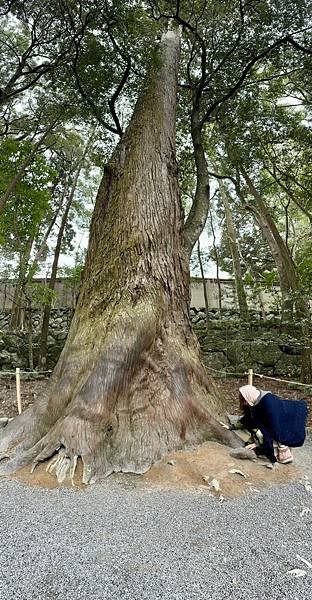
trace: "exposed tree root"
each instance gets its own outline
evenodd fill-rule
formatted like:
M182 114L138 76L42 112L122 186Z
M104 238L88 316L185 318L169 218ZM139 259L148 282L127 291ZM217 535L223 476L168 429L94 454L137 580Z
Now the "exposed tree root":
M58 420L48 433L31 447L27 449L25 442L19 443L9 461L0 465L0 474L8 475L27 465L32 465L32 471L40 463L52 457L47 470L55 473L59 483L73 479L79 456L83 463L83 483L87 484L109 475L113 472L130 472L138 474L145 473L153 463L170 451L197 445L209 439L221 442L233 448L241 446L242 442L233 432L226 430L207 410L202 393L202 401L180 389L179 396L168 393L164 403L164 391L159 383L158 389L159 393L158 397L138 401L132 390L132 401L127 405L123 397L119 399L113 411L106 415L102 413L97 415L91 410L87 418L78 416L73 405L68 415ZM8 451L5 456L10 456Z
M1 458L10 459L0 465L0 474L7 475L27 465L34 469L38 463L53 458L48 468L55 473L60 482L73 478L78 457L83 461L83 483L91 483L114 472L129 472L141 474L147 471L153 463L170 451L197 445L207 440L215 440L233 448L242 446L240 438L223 427L212 414L221 416L224 407L213 383L206 375L200 362L192 332L184 331L189 337L186 343L180 332L173 335L170 327L158 333L153 312L144 303L144 311L137 305L136 312L122 317L123 331L120 331L120 318L109 337L97 339L95 347L85 349L85 357L76 351L80 340L73 336L54 373L47 396L40 399L30 408L7 425L0 440Z

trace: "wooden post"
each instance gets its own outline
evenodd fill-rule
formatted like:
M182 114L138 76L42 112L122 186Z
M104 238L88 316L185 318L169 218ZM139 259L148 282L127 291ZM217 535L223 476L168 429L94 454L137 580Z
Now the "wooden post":
M253 369L248 369L248 385L253 385Z
M16 368L16 389L17 401L18 413L21 414L22 410L21 396L20 377L20 368Z

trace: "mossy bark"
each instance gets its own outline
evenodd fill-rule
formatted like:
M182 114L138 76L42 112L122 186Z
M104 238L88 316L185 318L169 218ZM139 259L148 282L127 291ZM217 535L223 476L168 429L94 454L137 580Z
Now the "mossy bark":
M223 403L201 365L198 345L189 320L189 283L188 256L183 243L183 224L176 170L175 147L175 120L179 40L178 32L169 32L161 39L159 67L148 78L143 94L138 101L130 124L107 166L98 194L91 227L89 248L78 302L66 344L53 374L49 391L35 405L7 426L5 437L0 440L0 451L11 458L2 468L2 473L8 473L27 463L37 464L62 450L60 474L73 473L78 456L82 458L84 465L84 483L92 482L115 471L142 473L166 452L209 439L219 440L233 447L242 445L234 433L223 428L214 416L223 413Z

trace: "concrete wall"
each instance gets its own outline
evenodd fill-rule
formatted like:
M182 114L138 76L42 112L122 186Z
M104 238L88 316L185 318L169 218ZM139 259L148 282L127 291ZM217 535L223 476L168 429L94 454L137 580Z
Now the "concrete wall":
M274 286L270 291L262 291L259 293L255 293L252 288L246 286L246 291L249 308L260 311L264 311L267 313L276 311L278 300L280 295L278 286ZM238 310L238 305L236 297L235 284L234 280L220 280L222 304L222 308L228 310ZM201 279L192 279L191 284L191 307L199 309L205 306L204 298L203 283ZM217 280L208 278L205 282L208 298L209 309L215 309L219 307L219 290Z
M272 290L254 294L250 288L246 288L249 307L256 310L261 311L261 304L263 310L268 313L276 310L276 305L279 295L279 289L277 285ZM56 286L57 295L53 305L55 308L64 307L74 307L77 290L77 286L72 286L65 280L58 280ZM234 281L225 279L220 281L222 300L222 308L229 310L238 310ZM12 301L14 293L14 283L10 281L0 281L0 310L8 310L12 308ZM204 299L203 284L201 279L192 278L191 283L191 306L197 309L203 308L205 305ZM215 279L206 279L205 283L208 295L209 309L217 309L219 306L219 297L218 284ZM36 283L46 286L46 281L37 279Z

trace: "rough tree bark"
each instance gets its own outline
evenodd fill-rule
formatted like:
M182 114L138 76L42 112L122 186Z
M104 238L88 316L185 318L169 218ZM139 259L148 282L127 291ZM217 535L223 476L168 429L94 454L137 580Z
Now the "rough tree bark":
M245 320L249 320L249 313L243 279L239 250L237 235L236 233L231 210L227 195L227 190L222 180L219 180L219 187L225 212L226 230L231 252L236 291L237 299L241 318Z
M59 478L74 471L78 456L84 464L83 482L90 483L113 472L143 473L157 460L170 450L212 439L237 447L243 445L235 434L222 427L214 415L223 413L223 403L215 394L215 386L206 376L200 361L197 342L189 321L189 281L188 258L182 242L182 216L177 179L175 153L175 117L179 44L179 32L169 32L162 37L159 65L149 76L143 93L138 101L130 124L107 165L97 198L91 226L90 241L80 294L66 344L53 374L50 387L46 395L6 427L5 435L0 442L2 456L10 455L10 460L1 468L1 473L9 473L26 464L36 464L59 452L55 459Z

